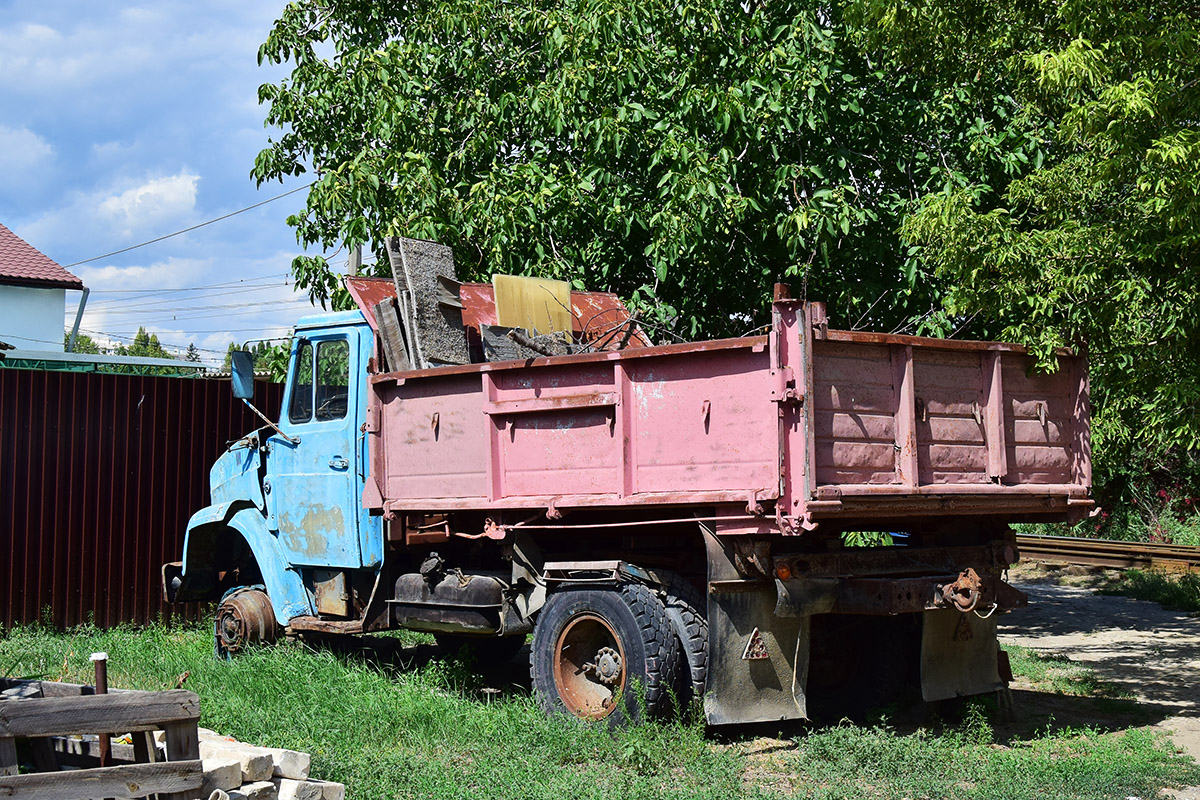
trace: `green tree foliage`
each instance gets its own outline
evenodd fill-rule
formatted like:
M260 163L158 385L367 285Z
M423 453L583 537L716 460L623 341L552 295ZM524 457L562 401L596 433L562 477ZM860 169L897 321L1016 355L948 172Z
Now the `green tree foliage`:
M271 381L277 383L285 382L292 340L288 340L272 345L265 341L258 341L248 348L243 348L236 344L231 342L228 347L223 362L222 369L227 372L231 370L231 355L235 350L246 349L253 355L255 372L267 372Z
M195 363L201 361L199 352L194 343L190 343L184 355L184 360L186 361Z
M1012 86L1026 124L1041 130L1048 141L1046 162L1006 187L968 188L925 198L920 210L903 224L904 234L949 286L949 312L1003 320L1003 336L1034 346L1045 365L1053 365L1055 346L1082 346L1090 357L1097 415L1097 442L1106 474L1125 476L1134 457L1143 476L1180 459L1172 450L1200 448L1200 166L1200 4L1184 2L1091 0L990 0L986 3L929 0L917 3L866 3L865 14L876 44L897 48L914 68L949 82L978 76Z
M299 0L288 5L259 52L260 61L291 64L290 76L260 89L269 124L282 130L256 160L253 175L260 183L315 170L305 210L289 219L301 243L328 249L365 244L378 248L383 235L404 233L450 244L463 277L479 279L496 272L539 275L618 292L685 337L741 333L762 317L773 281L786 279L811 298L826 300L837 323L892 328L938 307L936 286L900 245L897 228L912 200L957 188L973 199L1040 160L1040 139L1012 122L1019 106L996 87L964 81L952 85L917 74L851 37L840 6L808 0L774 3L675 2L442 0L427 3ZM346 302L324 258L299 257L292 263L298 285L322 302Z
M116 350L117 355L148 358L169 359L176 358L161 346L156 334L148 334L144 327L140 326L131 344L127 345L119 345Z
M74 352L84 354L100 355L105 351L89 336L83 333L77 333ZM64 350L70 343L70 331L64 333Z

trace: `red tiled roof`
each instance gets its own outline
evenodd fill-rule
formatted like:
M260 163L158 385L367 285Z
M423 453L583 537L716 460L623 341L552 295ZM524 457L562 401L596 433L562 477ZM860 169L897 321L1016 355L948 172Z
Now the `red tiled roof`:
M13 284L61 287L72 289L83 289L82 281L19 237L5 226L0 223L0 284Z

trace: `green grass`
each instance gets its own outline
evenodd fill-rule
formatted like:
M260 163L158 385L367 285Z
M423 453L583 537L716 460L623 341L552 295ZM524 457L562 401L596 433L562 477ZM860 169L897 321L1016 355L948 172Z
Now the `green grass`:
M314 776L348 783L351 798L427 797L432 798L733 798L806 797L1106 798L1153 797L1159 787L1200 784L1200 768L1176 755L1163 741L1138 730L1106 736L1087 730L1057 731L998 745L981 706L970 706L961 723L907 733L883 725L864 727L846 725L808 731L794 729L763 752L762 739L713 740L699 724L649 724L616 733L543 716L525 690L514 686L492 693L456 659L427 659L433 648L400 651L401 658L380 661L293 646L262 649L226 663L213 661L207 629L157 627L139 631L82 629L63 634L36 627L16 629L0 640L0 663L12 674L88 682L90 652L108 651L112 685L153 690L173 685L178 675L190 671L186 686L201 697L202 725L247 741L310 751Z
M1193 612L1200 612L1200 574L1194 573L1169 574L1155 571L1127 570L1114 582L1102 588L1101 593L1130 596L1139 599L1153 601L1170 610Z
M864 729L847 725L829 729L799 740L797 749L783 758L784 780L801 796L831 800L843 798L994 798L1004 800L1059 798L1099 798L1156 797L1164 779L1195 780L1196 769L1182 767L1148 732L1137 730L1109 737L1087 730L1059 732L1006 746L993 743L988 723L972 722L969 714L960 730L934 735L922 731L901 737L886 727Z
M1023 678L1039 691L1065 695L1088 697L1123 698L1133 697L1130 692L1098 678L1085 666L1064 656L1040 654L1028 648L1007 644L1003 648L1008 654L1014 675Z

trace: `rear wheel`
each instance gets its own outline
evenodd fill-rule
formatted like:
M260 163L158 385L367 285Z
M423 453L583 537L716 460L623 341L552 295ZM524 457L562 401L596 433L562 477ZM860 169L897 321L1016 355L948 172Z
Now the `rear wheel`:
M604 720L614 726L641 719L643 709L651 717L663 716L674 710L671 694L680 666L679 644L663 605L649 588L636 583L609 589L581 588L561 591L550 596L538 617L531 648L531 668L534 690L540 705L548 713L569 713L584 720Z
M695 698L702 698L705 690L707 667L708 628L705 597L697 588L677 574L662 572L662 576L667 578L665 605L666 614L678 639L686 669L681 671L679 683L679 700L681 708L687 710Z
M254 587L240 587L227 593L222 599L217 609L214 625L215 653L218 659L228 659L251 646L276 642L278 634L278 626L269 597L264 590Z

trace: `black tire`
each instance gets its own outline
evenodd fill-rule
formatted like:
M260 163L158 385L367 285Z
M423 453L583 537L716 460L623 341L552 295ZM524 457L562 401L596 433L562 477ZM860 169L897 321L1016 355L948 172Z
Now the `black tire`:
M665 611L679 642L681 653L687 668L680 676L678 694L681 709L687 710L695 698L702 698L704 694L707 670L708 631L706 598L695 586L677 574L663 571L658 574L668 580L666 587Z
M438 647L445 655L454 655L465 649L469 653L477 668L488 669L506 664L514 659L525 643L525 636L487 636L464 634L438 633L433 635Z
M664 717L674 712L675 700L672 694L680 668L680 647L662 602L648 587L632 583L613 588L570 588L551 595L537 617L531 648L531 669L534 692L542 709L548 714L568 713L585 720L603 721L614 727L642 720L643 712L650 717Z

